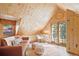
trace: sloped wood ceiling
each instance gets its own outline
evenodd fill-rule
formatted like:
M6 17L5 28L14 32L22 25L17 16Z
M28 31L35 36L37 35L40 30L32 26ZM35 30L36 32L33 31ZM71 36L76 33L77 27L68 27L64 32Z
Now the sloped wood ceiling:
M16 17L17 19L21 19L21 21L19 31L20 34L25 35L33 34L38 31L39 31L44 28L48 21L50 20L54 13L55 8L55 4L23 4L17 3L19 4L0 4L0 14L10 15Z
M67 9L69 9L78 13L79 13L79 3L60 3L56 5L58 5L58 6L66 10Z
M24 35L28 35L27 34L29 35L34 34L38 31L42 30L46 25L52 16L53 16L54 12L54 5L52 4L29 4L28 10L29 11L25 13L25 15L21 21L20 28L20 33ZM30 7L30 8L29 9L29 7ZM25 34L25 32L26 32L26 33Z
M7 3L5 4L0 4L0 14L10 15L15 17L20 18L22 17L25 11L26 8L27 10L27 4L12 4L8 3L10 4Z

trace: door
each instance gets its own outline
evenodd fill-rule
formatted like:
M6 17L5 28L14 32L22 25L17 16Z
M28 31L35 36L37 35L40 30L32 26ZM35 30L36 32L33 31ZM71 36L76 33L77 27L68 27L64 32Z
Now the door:
M61 22L59 23L60 22L57 23L52 25L52 41L56 43L56 44L63 45L65 46L66 44L66 37L67 33L66 28L66 22Z
M57 31L57 24L53 24L52 27L52 41L56 43L58 43Z
M67 30L67 26L66 22L63 22L59 23L59 44L61 44L66 46L66 41L67 43L66 39L67 41L66 35L67 37L67 32L66 28Z

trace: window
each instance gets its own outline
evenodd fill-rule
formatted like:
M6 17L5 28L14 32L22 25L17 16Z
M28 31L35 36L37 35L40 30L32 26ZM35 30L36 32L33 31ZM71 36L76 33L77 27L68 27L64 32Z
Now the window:
M66 23L64 22L60 22L62 23L53 24L52 27L52 41L59 44L66 44Z
M56 41L57 37L57 24L53 24L55 25L52 25L52 41Z
M59 39L60 43L66 43L66 23L59 23Z

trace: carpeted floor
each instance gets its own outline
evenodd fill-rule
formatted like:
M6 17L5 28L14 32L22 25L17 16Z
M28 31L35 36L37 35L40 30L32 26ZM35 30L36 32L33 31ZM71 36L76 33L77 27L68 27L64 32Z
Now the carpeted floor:
M42 43L37 43L40 44L42 47L43 45L44 50L43 54L40 56L73 56L73 55L67 52L65 47L59 46L54 44ZM30 57L31 56L36 56L31 54L33 54L32 49L31 51L29 50L31 53Z

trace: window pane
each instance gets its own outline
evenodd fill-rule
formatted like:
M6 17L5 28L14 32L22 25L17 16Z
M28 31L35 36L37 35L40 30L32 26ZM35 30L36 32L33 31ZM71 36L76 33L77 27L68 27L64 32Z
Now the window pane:
M52 27L52 41L56 41L57 37L57 24L53 24Z
M59 26L59 42L61 43L65 43L66 41L66 23L60 23Z

